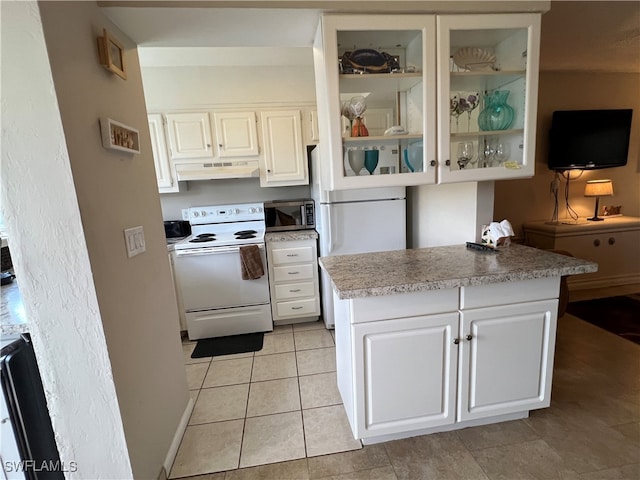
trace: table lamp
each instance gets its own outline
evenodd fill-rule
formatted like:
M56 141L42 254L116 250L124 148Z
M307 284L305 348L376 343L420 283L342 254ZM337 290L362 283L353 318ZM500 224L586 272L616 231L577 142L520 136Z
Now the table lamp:
M587 181L585 188L584 197L596 197L594 216L591 218L586 219L592 221L603 221L604 219L598 217L599 199L600 196L609 196L613 195L613 191L612 182L610 179L605 179L601 180L593 180Z

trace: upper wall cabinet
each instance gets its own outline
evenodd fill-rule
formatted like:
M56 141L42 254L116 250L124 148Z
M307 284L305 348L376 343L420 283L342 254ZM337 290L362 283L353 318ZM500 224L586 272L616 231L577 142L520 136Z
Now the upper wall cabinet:
M436 48L436 16L422 15L327 15L322 18L321 28L314 45L320 136L326 146L323 150L323 165L330 169L322 175L330 180L327 189L342 189L435 183L436 136L435 132ZM393 131L386 135L384 127L392 122Z
M301 110L279 110L277 111L261 111L261 119L264 154L261 158L261 186L265 187L270 186L297 185L308 184L308 165L302 137Z
M534 175L534 159L539 60L540 14L505 14L501 15L457 15L438 17L438 146L439 153L438 174L439 183L530 177Z
M213 153L211 137L211 128L208 112L195 112L193 113L174 113L166 115L168 130L170 150L170 155L173 160L182 159L209 158L213 158Z
M174 193L179 191L179 187L174 170L169 158L165 135L163 119L161 114L149 114L148 119L152 151L159 192L162 193Z
M250 111L248 112L234 112L214 113L214 120L218 151L218 157L222 158L258 156L259 151L255 112Z
M540 21L540 14L476 14L472 15L328 15L323 17L314 45L320 136L323 140L324 164L328 190L503 179L533 176Z

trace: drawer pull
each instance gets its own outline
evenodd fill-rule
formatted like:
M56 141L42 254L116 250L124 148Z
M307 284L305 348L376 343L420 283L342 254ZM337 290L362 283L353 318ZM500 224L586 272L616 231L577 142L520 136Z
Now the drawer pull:
M290 289L289 292L292 293L297 293L301 291L301 289Z
M610 245L614 245L616 241L614 237L610 237L608 240L608 244Z
M290 272L286 272L290 275L295 275L299 274L299 271L292 271L294 272L288 271Z
M296 257L299 255L297 254L290 254L292 253L285 255L288 257Z
M601 243L599 239L595 239L593 242L593 245L597 247L600 246L600 242Z
M295 306L290 308L293 310L298 310L304 308L301 306Z

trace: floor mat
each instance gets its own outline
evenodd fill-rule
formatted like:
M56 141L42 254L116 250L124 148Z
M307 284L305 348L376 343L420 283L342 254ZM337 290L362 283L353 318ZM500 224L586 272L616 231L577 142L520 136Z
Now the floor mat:
M202 339L198 340L193 352L190 358L198 358L225 355L241 353L253 352L261 350L263 346L264 333L251 333L247 334Z
M610 297L569 303L567 308L567 312L581 319L608 331L639 344L640 344L640 294L632 294L634 295Z

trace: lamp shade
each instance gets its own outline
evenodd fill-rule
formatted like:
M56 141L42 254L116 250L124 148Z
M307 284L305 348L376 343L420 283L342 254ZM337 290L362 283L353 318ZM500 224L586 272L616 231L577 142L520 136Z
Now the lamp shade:
M602 180L591 180L586 183L584 195L586 197L590 197L609 196L613 195L613 190L612 181L608 179L604 179Z

